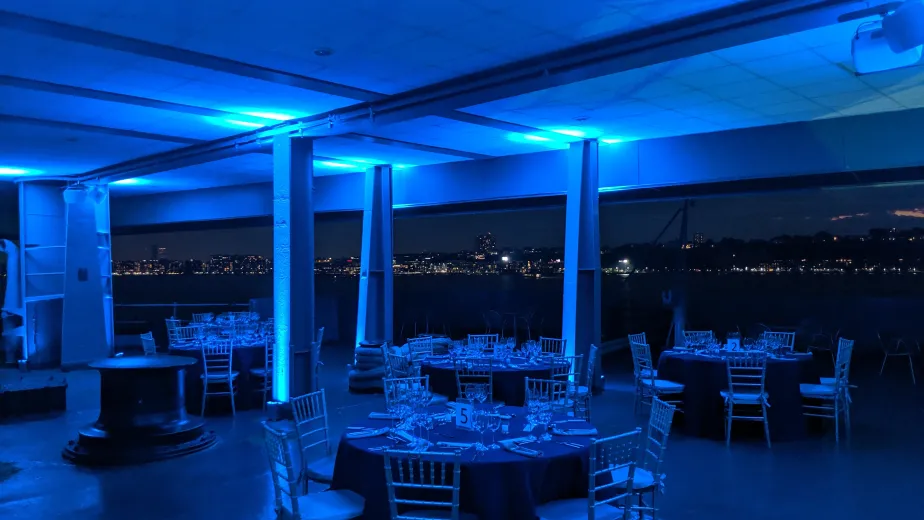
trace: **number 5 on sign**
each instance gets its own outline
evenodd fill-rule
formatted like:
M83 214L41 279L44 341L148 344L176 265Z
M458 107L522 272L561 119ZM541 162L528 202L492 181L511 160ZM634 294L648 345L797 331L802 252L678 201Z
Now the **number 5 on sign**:
M472 424L474 408L472 404L460 402L456 402L456 427L461 429L474 430Z

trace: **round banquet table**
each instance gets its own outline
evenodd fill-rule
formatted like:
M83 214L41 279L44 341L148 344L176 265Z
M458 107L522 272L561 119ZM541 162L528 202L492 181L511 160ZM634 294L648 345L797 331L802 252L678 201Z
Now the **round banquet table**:
M243 345L234 347L232 355L232 370L239 373L236 382L237 392L235 396L235 407L239 410L244 410L262 407L262 378L254 377L249 373L252 368L265 368L265 346L261 343L257 345ZM201 413L202 401L202 377L203 373L202 352L201 348L171 348L168 353L172 356L181 356L191 358L197 361L187 367L185 380L187 389L185 403L188 411L197 415ZM209 397L206 413L211 414L217 409L230 411L230 400L227 396Z
M553 441L532 443L525 446L542 452L542 457L532 458L499 449L474 457L475 450L471 448L462 452L463 465L460 477L460 510L474 514L481 520L536 520L535 507L549 501L571 498L586 498L589 466L589 450L561 445L558 441L590 446L591 436L553 436ZM393 442L385 436L355 439L344 436L339 444L331 489L348 489L366 498L363 518L370 520L384 520L390 517L384 469L384 453L375 449ZM435 444L440 441L466 443L478 441L480 433L458 429L452 423L438 424L430 433L430 441ZM507 436L497 431L496 441L524 437L525 413L521 407L504 406L498 412L512 415ZM389 425L386 420L366 419L350 426L376 428ZM591 428L585 421L566 424L570 429ZM609 483L609 474L602 474L597 485ZM434 446L429 451L452 452L453 448L441 448ZM446 407L431 407L432 412L446 412ZM491 432L485 432L485 443L490 444ZM566 419L562 415L552 420ZM599 491L598 500L605 496Z
M214 433L205 430L202 420L188 418L184 402L184 369L196 362L186 357L161 355L157 356L134 356L102 359L88 364L100 372L100 411L96 422L79 430L79 440L70 442L63 451L63 457L77 464L100 465L139 464L184 455L205 449L217 442Z
M523 406L525 402L525 378L550 379L552 375L551 366L547 363L535 365L526 365L526 360L522 358L511 358L512 366L507 366L496 360L493 363L493 398L495 402L501 402L514 406ZM447 396L451 402L459 398L456 381L455 369L453 363L450 359L426 359L421 362L421 375L430 376L430 388L432 392Z
M728 388L728 379L725 359L686 353L676 354L666 350L660 357L658 367L658 378L684 384L683 413L676 416L685 434L725 440L725 420L724 401L719 392ZM775 442L801 439L807 435L806 421L802 413L802 400L799 385L803 383L821 383L812 355L797 354L790 358L768 358L765 379L765 388L770 406L767 410L771 440ZM748 427L758 425L751 430L763 437L763 428L756 422L749 425L747 421L736 421L733 426L733 438Z

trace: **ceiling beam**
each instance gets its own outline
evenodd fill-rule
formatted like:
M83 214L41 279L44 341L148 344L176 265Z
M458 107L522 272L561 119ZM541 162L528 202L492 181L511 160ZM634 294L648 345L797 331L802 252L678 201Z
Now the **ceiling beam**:
M11 12L0 10L0 27L105 49L187 65L207 70L234 75L365 102L381 101L389 97L385 94L291 73L147 41ZM530 133L542 130L536 128L504 122L484 117L449 110L439 116L461 122L521 133Z
M108 135L182 144L188 145L202 143L203 141L198 139L121 129L54 120L41 119L5 114L0 114L0 123L22 124L41 127L83 132Z
M466 152L455 150L449 150L444 148L421 144L390 139L386 139L375 136L351 133L352 134L344 134L340 137L369 143L378 144L407 149L416 151L460 157L470 159L488 159L494 156L470 152Z
M242 118L241 114L225 111L135 96L42 81L4 75L0 75L0 85L30 90L123 104L188 114L225 119ZM407 149L411 149L455 157L471 159L476 158L487 158L491 156L464 151L378 137L362 135L360 140L368 141L372 139L377 144ZM188 139L181 144L192 144L206 142L201 140L176 137L172 139ZM349 134L340 137L351 138Z
M868 3L851 0L753 0L737 3L701 14L596 41L395 95L379 102L361 103L325 114L293 120L185 150L185 154L194 153L202 162L207 162L212 151L219 152L230 146L247 146L281 134L321 137L349 133L370 134L375 125L393 124L475 105L706 53L837 23L838 16L866 7ZM148 171L157 170L157 164L177 154L157 154L104 169L100 174L117 178L136 176L135 170Z
M361 89L228 59L110 33L29 16L8 11L0 11L0 27L11 29L61 40L84 44L187 65L304 89L339 97L362 101L375 101L383 99L383 95Z

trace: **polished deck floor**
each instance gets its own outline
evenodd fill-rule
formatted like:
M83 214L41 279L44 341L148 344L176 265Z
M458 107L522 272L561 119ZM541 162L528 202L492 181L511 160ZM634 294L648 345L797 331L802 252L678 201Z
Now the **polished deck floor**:
M776 443L769 451L760 439L737 441L728 450L723 443L675 435L671 437L666 464L666 493L659 498L660 518L669 520L710 519L774 520L890 518L921 518L924 504L924 381L913 387L906 365L895 361L881 378L877 359L855 362L854 427L851 442L836 448L831 435L793 443ZM77 427L95 419L98 402L98 379L93 371L69 373L68 414L51 419L0 425L0 518L7 520L97 519L102 520L198 520L203 519L244 520L273 518L271 485L261 444L260 411L240 413L235 417L210 417L209 424L220 436L220 443L210 450L184 458L137 467L89 471L63 462L59 451L75 433ZM625 432L644 420L633 415L630 359L626 353L617 353L603 363L608 377L607 391L594 402L595 421L602 433ZM332 436L338 439L349 422L381 407L381 396L351 395L345 391L348 350L330 348L323 353L327 365L321 379L328 391Z

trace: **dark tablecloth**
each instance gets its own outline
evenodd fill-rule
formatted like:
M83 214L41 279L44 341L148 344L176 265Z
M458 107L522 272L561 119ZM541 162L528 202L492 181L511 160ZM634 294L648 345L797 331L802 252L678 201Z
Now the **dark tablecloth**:
M675 354L668 351L661 354L658 366L658 378L684 384L683 407L684 413L675 415L675 419L685 434L724 440L725 416L723 399L719 392L728 388L728 379L725 360L691 354ZM818 370L811 355L801 355L794 359L768 359L764 389L769 395L768 419L772 442L803 439L807 434L806 422L802 412L802 401L799 385L803 383L820 383ZM763 436L762 426L754 427L746 421L736 421L733 427L733 439L747 431Z
M235 406L237 410L244 410L262 407L262 379L250 376L250 369L265 367L265 348L262 344L258 346L240 346L234 348L232 356L232 370L240 372L236 384ZM203 372L202 353L200 349L169 349L169 355L193 357L199 362L186 368L186 407L188 412L197 415L201 414L202 404L202 392L203 388L201 376ZM209 414L224 412L230 412L230 396L209 396L205 411ZM216 389L221 388L215 384Z
M503 366L497 361L493 367L493 397L495 402L501 402L513 406L523 406L525 402L525 378L550 379L552 374L550 366L546 364L516 368ZM451 402L459 398L456 383L455 369L451 361L433 362L426 360L421 364L421 375L430 375L430 385L431 391L448 397ZM526 360L516 360L524 363Z
M474 459L474 449L463 450L460 489L460 506L462 511L475 514L482 520L535 520L535 506L558 499L587 498L588 450L564 446L554 441L564 441L589 446L593 438L576 436L554 437L553 442L534 443L527 446L544 452L541 458L529 458L500 449L492 450ZM382 452L369 449L392 444L385 436L361 439L341 438L337 454L332 489L346 489L357 493L365 498L364 520L384 520L389 518L388 499ZM480 434L455 428L454 423L438 425L430 434L430 441L476 442ZM501 413L512 414L508 436L497 431L497 441L525 436L522 430L525 423L523 408L503 406ZM380 428L389 424L386 420L365 419L353 426ZM569 423L568 428L589 428L588 423ZM491 432L485 432L485 443L490 444ZM431 451L453 451L445 448L432 448ZM609 483L600 479L599 484Z

